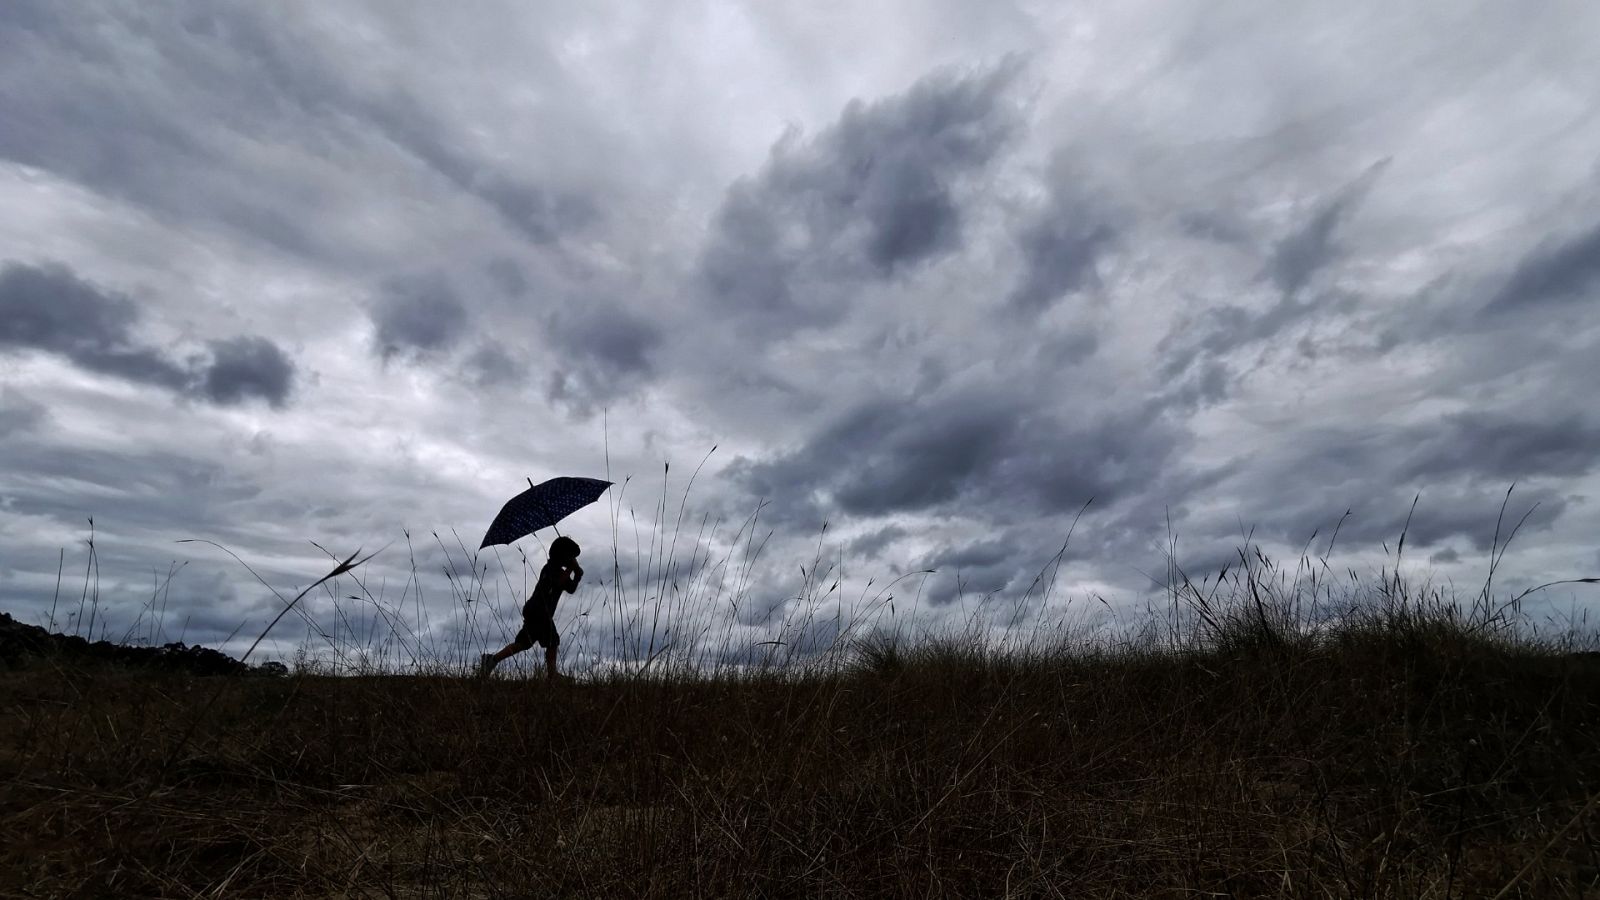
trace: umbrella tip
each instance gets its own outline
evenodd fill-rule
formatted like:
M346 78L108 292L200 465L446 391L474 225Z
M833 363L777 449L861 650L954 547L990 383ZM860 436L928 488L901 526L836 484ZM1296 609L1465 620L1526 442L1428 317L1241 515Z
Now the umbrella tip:
M525 476L526 479L529 485L530 489L534 487L531 477Z

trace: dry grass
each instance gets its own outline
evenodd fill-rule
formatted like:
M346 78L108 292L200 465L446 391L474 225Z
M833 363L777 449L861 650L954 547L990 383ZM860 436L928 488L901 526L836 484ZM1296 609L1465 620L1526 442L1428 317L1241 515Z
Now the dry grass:
M497 896L1150 896L1561 897L1599 891L1600 661L1434 618L1414 629L1372 618L1301 639L1240 630L1187 650L1038 648L1000 654L961 644L873 645L830 673L595 678L568 685L416 676L220 680L37 668L0 681L0 890L22 896L492 897Z
M1091 639L1065 624L1040 621L1055 573L1047 565L1031 607L975 612L961 633L912 635L892 628L891 584L863 594L843 620L837 578L819 550L772 646L740 657L730 618L697 618L747 601L759 534L752 516L719 562L698 533L683 559L676 538L653 545L635 577L616 564L592 616L631 657L562 685L503 678L479 683L458 675L503 625L479 618L442 655L422 656L425 622L404 620L405 603L367 594L352 555L313 588L373 607L407 661L385 674L330 676L309 665L288 678L203 679L49 660L0 679L0 893L17 896L506 897L1088 897L1545 898L1600 894L1600 657L1570 635L1541 640L1519 625L1521 594L1498 600L1491 583L1503 549L1498 532L1483 592L1465 602L1399 576L1403 536L1389 567L1370 578L1336 578L1326 559L1303 557L1291 572L1249 549L1227 570L1193 583L1171 555L1166 608L1123 639ZM466 616L491 606L493 580L472 557L450 583ZM829 602L839 621L825 647L803 645ZM314 632L343 653L338 632ZM355 577L357 597L336 581Z

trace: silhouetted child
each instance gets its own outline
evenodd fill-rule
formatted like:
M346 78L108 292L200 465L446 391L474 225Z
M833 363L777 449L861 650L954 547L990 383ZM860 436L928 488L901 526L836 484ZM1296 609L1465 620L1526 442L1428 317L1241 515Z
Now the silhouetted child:
M577 561L580 551L579 545L569 537L561 536L550 544L549 560L542 569L533 591L523 608L523 625L512 642L495 654L482 654L478 675L486 678L502 660L528 649L536 642L545 648L547 676L553 681L557 676L557 655L560 639L553 620L553 615L562 592L574 593L584 573Z

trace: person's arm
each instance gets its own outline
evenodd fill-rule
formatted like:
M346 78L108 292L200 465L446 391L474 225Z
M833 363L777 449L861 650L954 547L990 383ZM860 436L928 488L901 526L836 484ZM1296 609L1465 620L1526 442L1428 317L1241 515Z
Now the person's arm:
M568 565L570 569L570 577L564 589L569 593L575 593L577 587L583 576L583 569L578 565L576 561L572 561Z

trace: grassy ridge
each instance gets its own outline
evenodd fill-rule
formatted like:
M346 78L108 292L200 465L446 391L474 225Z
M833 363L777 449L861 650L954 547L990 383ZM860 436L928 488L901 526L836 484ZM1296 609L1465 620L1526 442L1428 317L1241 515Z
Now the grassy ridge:
M637 677L610 675L565 685L425 676L227 680L38 668L0 680L0 891L15 895L312 896L1153 896L1558 897L1600 892L1600 661L1439 614L1352 618L1314 632L1281 628L1245 595L1235 604L1215 601L1210 638L1180 649L1039 647L1002 653L954 640L905 646L883 638L860 642L831 669Z

